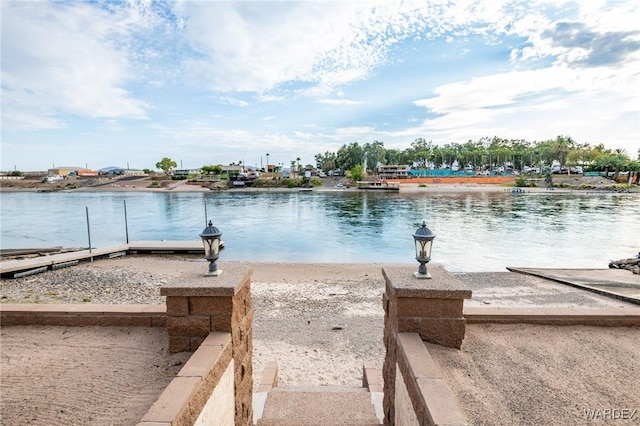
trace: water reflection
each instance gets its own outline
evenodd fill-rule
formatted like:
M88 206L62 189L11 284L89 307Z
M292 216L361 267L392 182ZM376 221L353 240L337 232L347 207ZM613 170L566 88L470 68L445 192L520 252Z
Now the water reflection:
M453 270L502 270L506 266L606 267L608 260L634 255L640 248L640 195L596 194L426 193L422 194L354 193L115 193L1 194L2 232L2 247L87 246L85 206L89 207L92 226L92 243L98 247L122 244L125 238L123 204L126 199L130 240L195 240L205 224L205 204L208 217L220 228L227 246L223 257L230 260L321 262L413 262L413 244L411 236L424 219L436 235L433 259Z

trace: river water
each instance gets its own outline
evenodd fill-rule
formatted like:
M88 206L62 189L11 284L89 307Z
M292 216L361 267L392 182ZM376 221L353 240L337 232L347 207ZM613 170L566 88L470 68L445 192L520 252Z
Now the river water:
M201 193L106 193L72 192L68 193L1 193L1 248L63 247L88 247L86 208L88 207L92 246L105 247L126 243L126 228L130 240L199 240L198 234L205 228L205 205L208 216L221 231L226 247L219 259L284 262L386 263L416 263L412 235L424 219L436 236L431 259L452 271L503 271L506 266L581 268L606 268L609 260L631 257L640 251L640 194L526 193L422 193L418 194L338 192L245 193L241 192ZM126 200L127 226L124 213Z

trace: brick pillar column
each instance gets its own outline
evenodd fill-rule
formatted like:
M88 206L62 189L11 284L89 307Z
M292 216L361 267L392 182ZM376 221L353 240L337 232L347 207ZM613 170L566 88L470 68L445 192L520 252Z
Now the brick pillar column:
M218 277L203 276L207 265L194 264L193 272L188 273L161 288L161 295L166 296L167 316L167 325L170 352L195 351L211 331L230 332L232 337L232 355L234 362L235 418L235 425L251 425L253 420L252 403L253 384L252 375L252 327L253 315L250 280L253 268L239 265L224 265L223 273Z
M465 321L463 315L463 300L471 297L471 292L452 274L438 266L428 266L433 279L419 279L414 276L416 268L404 267L384 267L382 271L385 281L385 292L383 296L383 306L385 313L384 340L386 355L383 367L384 387L383 409L385 415L384 424L393 424L395 417L394 408L397 358L396 354L397 332L414 332L419 334L423 341L434 343L449 347L460 348L465 334Z

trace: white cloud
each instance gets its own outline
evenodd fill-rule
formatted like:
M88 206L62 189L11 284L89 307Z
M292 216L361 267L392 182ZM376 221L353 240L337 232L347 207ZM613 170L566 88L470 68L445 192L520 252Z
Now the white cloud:
M321 99L316 102L320 103L332 105L356 105L362 103L360 102L351 100L343 99Z
M375 128L367 126L363 126L361 127L351 127L337 128L335 131L336 134L341 136L356 137L370 134L375 132Z
M110 41L126 32L127 26L139 24L137 18L121 10L105 10L83 3L15 2L2 2L2 101L4 111L8 110L13 126L20 128L60 127L62 120L54 118L61 113L92 117L109 117L145 118L148 105L143 101L133 98L124 85L131 78L128 57ZM51 117L43 121L42 116Z
M220 101L225 104L242 107L245 107L249 105L249 103L245 101L235 98L228 96L224 96L220 98Z
M433 140L443 143L453 140L461 141L487 136L518 137L533 140L545 140L559 134L569 134L576 139L625 147L632 150L637 143L638 122L624 117L638 115L638 92L629 90L637 78L637 73L632 70L614 68L572 69L564 67L553 67L539 70L515 71L487 76L442 86L435 90L436 96L414 102L440 115L426 120L413 131L435 136Z
M410 34L415 34L424 27L425 7L415 8L408 3L396 2L267 2L263 3L219 2L184 2L176 10L184 16L187 23L185 31L186 40L199 56L187 61L188 68L213 91L267 91L287 82L308 82L311 86L296 92L308 95L318 90L324 93L339 85L361 80L369 76L373 68L385 62L388 48Z

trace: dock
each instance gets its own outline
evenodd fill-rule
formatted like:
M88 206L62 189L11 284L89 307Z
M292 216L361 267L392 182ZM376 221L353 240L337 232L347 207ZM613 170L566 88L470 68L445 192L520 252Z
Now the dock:
M193 240L191 241L136 241L121 245L104 248L85 249L22 259L14 259L0 262L0 275L4 278L16 278L76 265L82 261L92 261L96 259L112 258L132 254L197 254L204 255L204 249L201 240Z
M400 187L399 183L395 182L377 181L357 181L357 188L361 190L369 190L390 191L399 191Z

